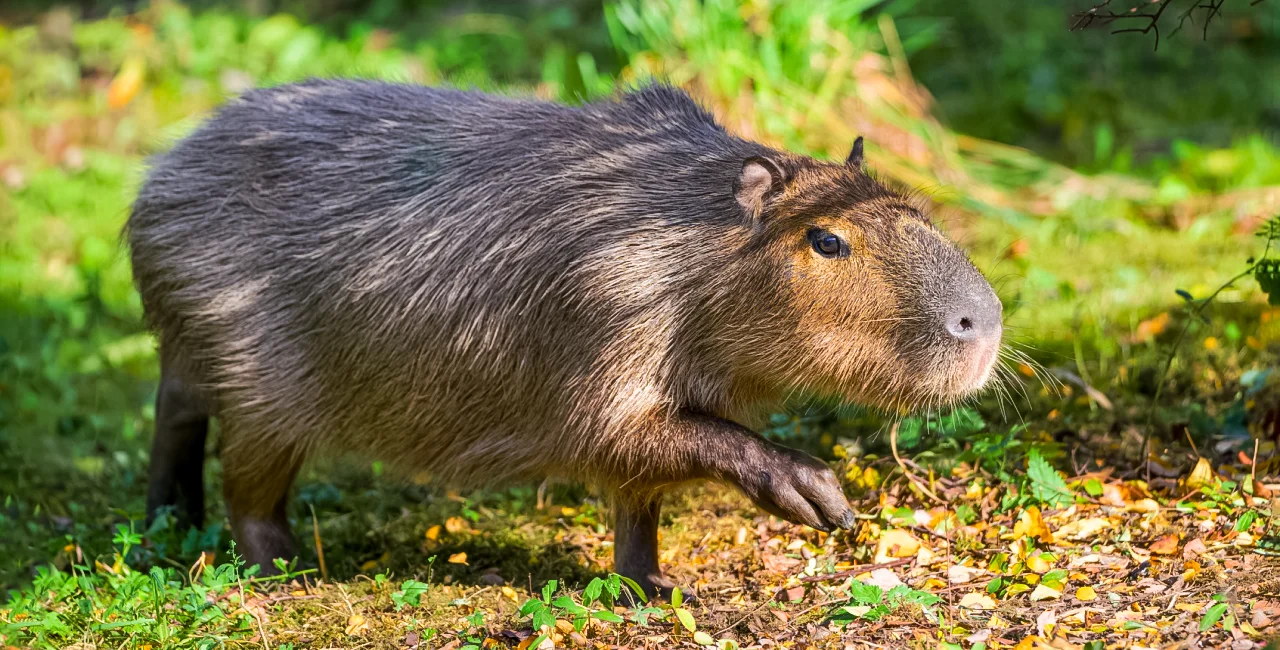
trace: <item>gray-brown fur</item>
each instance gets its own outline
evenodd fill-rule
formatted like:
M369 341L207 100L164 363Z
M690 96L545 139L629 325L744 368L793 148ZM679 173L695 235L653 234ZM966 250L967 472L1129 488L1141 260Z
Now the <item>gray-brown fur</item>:
M657 85L579 108L461 91L363 81L316 81L246 93L156 161L134 207L126 232L148 323L160 340L163 376L149 508L180 501L197 522L204 505L187 475L203 458L204 422L219 417L226 493L234 534L252 561L290 552L284 498L302 459L324 452L357 452L430 474L452 486L558 477L590 481L621 504L618 567L651 589L664 584L656 565L657 498L665 486L702 477L733 482L769 512L824 529L849 525L853 517L830 470L813 458L770 444L743 427L796 391L827 393L885 407L951 402L982 385L999 342L999 303L981 275L907 203L862 172L860 148L847 164L820 163L730 136L681 91ZM812 240L815 227L841 235L845 254L825 259ZM959 336L947 332L962 312L970 326Z

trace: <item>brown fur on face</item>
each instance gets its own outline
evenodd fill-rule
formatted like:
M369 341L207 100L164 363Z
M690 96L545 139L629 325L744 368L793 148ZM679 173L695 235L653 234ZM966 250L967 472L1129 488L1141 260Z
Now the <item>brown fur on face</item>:
M785 187L758 216L755 238L744 248L745 266L762 269L743 309L766 314L764 330L742 341L734 350L751 374L771 377L764 381L783 391L801 390L895 410L951 403L985 386L999 345L999 334L973 349L962 349L939 333L939 304L948 302L948 290L961 285L975 290L998 315L999 303L976 268L904 197L879 184L859 168L788 156L778 165L786 176ZM846 251L835 260L815 252L809 235L818 230L841 238ZM948 279L944 284L932 280L940 276Z

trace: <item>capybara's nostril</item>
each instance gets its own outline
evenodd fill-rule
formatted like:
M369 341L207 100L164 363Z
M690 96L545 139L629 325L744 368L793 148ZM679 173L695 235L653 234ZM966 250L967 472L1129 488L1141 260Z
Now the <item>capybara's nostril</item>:
M965 341L969 341L977 338L980 334L975 324L973 319L968 316L958 315L949 315L946 320L946 328L949 334L958 340Z

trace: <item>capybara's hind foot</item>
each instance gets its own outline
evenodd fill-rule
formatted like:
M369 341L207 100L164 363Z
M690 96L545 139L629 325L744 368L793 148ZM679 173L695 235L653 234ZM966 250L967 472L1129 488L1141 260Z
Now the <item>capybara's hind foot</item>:
M672 604L674 591L679 587L676 583L660 573L637 576L630 576L645 593L645 597L651 601L655 601ZM696 602L696 596L691 590L681 589L681 600L685 603ZM633 606L638 604L629 586L624 590L623 601Z
M232 515L233 536L237 543L236 552L242 557L245 567L260 566L259 572L255 575L262 577L280 574L273 560L280 559L291 562L297 555L287 520L283 518L244 516L237 517Z

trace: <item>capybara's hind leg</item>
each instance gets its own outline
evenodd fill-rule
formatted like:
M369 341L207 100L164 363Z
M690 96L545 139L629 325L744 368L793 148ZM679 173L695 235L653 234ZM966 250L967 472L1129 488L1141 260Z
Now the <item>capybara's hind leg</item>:
M189 384L182 378L175 365L161 358L161 378L156 397L156 426L149 467L147 510L148 525L161 507L176 506L179 523L199 528L203 526L205 510L204 497L203 470L209 415Z
M658 542L658 531L660 511L660 498L655 494L651 499L639 502L623 498L616 501L614 560L616 573L633 580L645 591L648 598L669 599L675 584L663 576L659 565Z
M288 493L302 461L291 448L274 446L265 441L236 441L233 434L222 452L224 491L227 510L238 552L248 566L259 565L263 576L278 573L273 564L274 559L292 560L296 555L287 515Z

